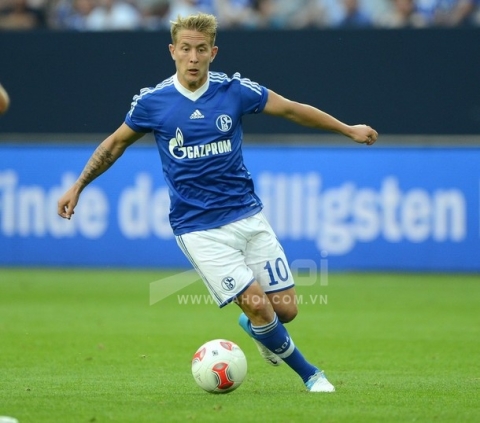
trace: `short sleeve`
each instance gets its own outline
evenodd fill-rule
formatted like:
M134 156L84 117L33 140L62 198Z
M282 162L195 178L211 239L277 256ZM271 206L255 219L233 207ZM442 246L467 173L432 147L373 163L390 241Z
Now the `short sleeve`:
M130 128L136 132L141 132L145 133L153 131L152 130L148 110L146 104L145 97L141 95L135 95L132 100L131 107L125 118L125 122Z
M239 74L234 75L239 79L242 104L243 114L254 114L262 112L265 106L268 99L268 90L264 87L255 82L254 82L247 78L241 78Z

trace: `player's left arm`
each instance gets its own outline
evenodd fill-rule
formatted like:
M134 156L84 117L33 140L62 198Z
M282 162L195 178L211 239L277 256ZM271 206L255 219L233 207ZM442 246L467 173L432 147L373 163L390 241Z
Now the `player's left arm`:
M8 110L10 102L10 99L8 94L4 87L0 84L0 114L2 114L6 112Z
M378 133L374 129L367 125L348 125L340 121L334 117L312 106L305 104L292 101L268 89L268 99L264 108L263 112L270 115L286 118L300 125L339 133L348 137L356 142L371 145L378 139Z

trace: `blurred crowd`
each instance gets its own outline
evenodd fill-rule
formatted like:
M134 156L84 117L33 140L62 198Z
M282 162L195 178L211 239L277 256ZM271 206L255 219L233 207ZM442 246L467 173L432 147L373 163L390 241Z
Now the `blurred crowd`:
M220 28L267 29L342 28L417 28L475 26L480 27L480 0L0 0L0 31L41 29L83 31L123 31L168 29L170 21L175 20L178 15L183 16L201 11L217 15Z

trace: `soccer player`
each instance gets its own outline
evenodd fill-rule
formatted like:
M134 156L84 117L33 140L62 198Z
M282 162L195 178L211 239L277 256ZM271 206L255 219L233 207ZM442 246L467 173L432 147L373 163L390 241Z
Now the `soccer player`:
M0 114L3 114L8 110L10 102L10 99L8 94L4 87L0 84Z
M242 138L241 116L250 113L264 113L285 118L302 125L333 131L349 137L355 142L371 145L377 140L378 132L366 125L348 125L312 106L291 101L237 73L230 77L223 73L209 71L210 64L216 57L219 48L215 44L217 22L214 16L200 13L186 17L180 17L171 24L170 54L175 63L176 73L156 86L143 89L135 96L124 122L97 147L78 179L58 201L58 214L70 220L83 189L98 176L110 168L129 146L147 133L153 131L161 159L164 177L169 188L171 205L169 218L177 243L199 274L220 308L234 301L242 310L239 323L255 341L265 359L275 366L284 361L300 376L309 392L331 392L335 390L322 371L306 360L292 340L284 325L295 317L297 312L294 283L284 252L262 211L262 202L255 192L251 176L244 163L241 150Z

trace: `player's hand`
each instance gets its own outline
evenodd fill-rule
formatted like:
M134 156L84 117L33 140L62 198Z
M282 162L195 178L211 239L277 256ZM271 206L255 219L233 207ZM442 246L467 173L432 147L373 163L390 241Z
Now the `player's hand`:
M368 145L371 145L375 143L378 137L378 133L374 129L367 125L362 124L360 125L354 125L350 127L351 132L350 136L355 142Z
M70 219L74 213L74 209L78 203L79 197L79 192L76 186L72 186L68 191L66 191L64 195L59 199L57 211L59 216L66 219Z

